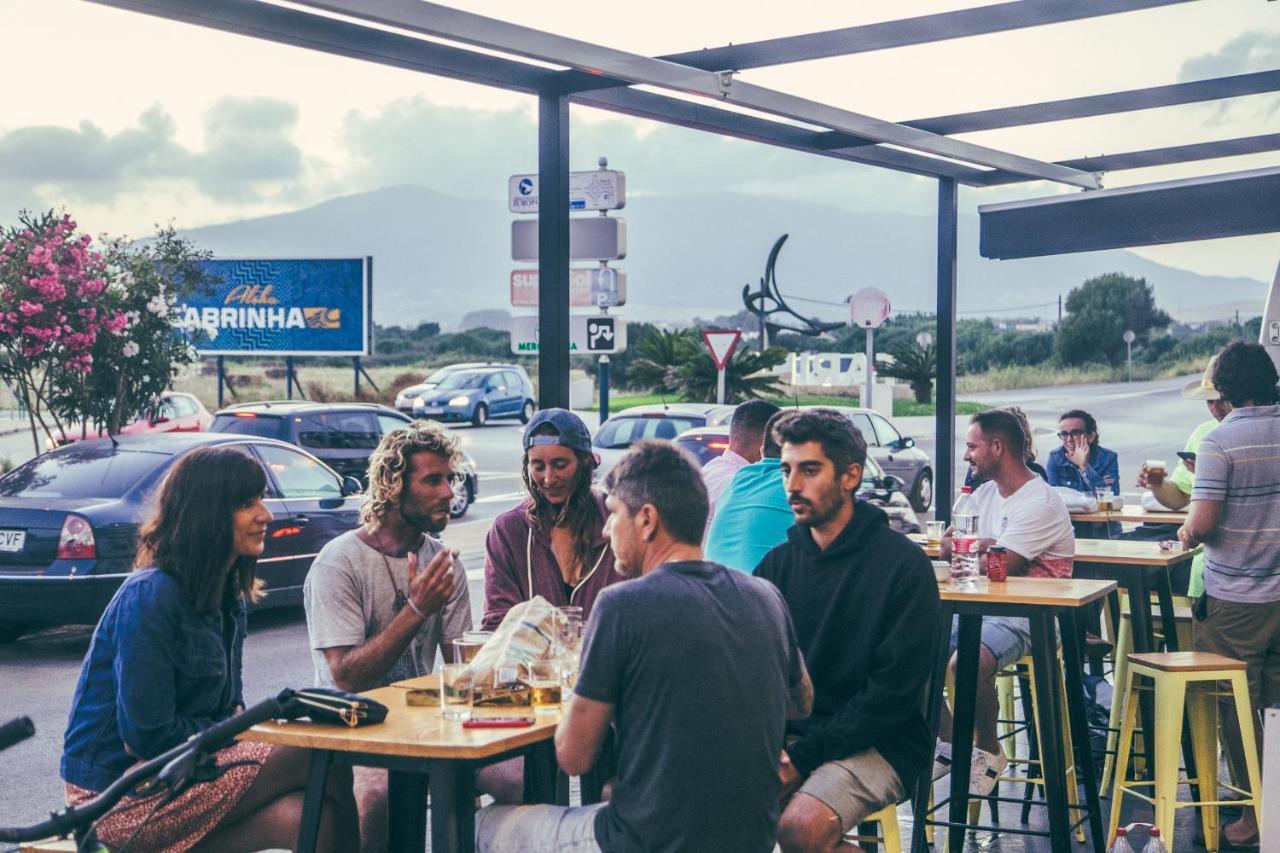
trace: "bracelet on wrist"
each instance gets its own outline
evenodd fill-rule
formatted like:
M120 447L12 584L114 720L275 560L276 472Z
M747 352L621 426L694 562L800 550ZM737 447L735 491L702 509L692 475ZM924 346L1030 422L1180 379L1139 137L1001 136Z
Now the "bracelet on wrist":
M406 598L406 604L419 618L425 620L426 617L422 610L415 604L411 598Z

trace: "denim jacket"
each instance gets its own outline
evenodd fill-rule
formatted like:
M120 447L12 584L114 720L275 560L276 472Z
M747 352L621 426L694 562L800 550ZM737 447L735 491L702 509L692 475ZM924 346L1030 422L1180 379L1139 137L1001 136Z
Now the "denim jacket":
M131 574L113 597L96 628L77 683L64 740L61 775L66 782L96 792L104 790L138 760L152 758L236 712L237 706L243 705L241 671L243 644L247 627L244 603L239 597L229 599L221 611L200 613L190 604L177 579L159 569L147 569Z
M1050 453L1047 466L1048 481L1051 486L1062 486L1083 492L1099 494L1109 492L1115 495L1120 495L1120 480L1118 466L1118 454L1099 445L1091 454L1083 474L1066 455L1062 447L1056 448Z

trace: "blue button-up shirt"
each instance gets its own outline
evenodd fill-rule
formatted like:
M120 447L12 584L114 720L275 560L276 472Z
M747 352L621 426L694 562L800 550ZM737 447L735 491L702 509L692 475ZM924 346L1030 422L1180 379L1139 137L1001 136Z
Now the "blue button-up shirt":
M92 791L103 791L137 760L152 758L234 713L242 704L241 659L247 624L243 602L238 597L221 611L197 612L174 576L154 568L130 574L112 599L95 630L76 688L64 740L61 774L64 781Z
M1048 481L1051 486L1062 486L1086 493L1104 493L1108 491L1115 495L1120 495L1120 480L1118 466L1118 455L1113 451L1098 445L1091 453L1083 472L1066 456L1064 448L1059 447L1050 452L1047 468Z

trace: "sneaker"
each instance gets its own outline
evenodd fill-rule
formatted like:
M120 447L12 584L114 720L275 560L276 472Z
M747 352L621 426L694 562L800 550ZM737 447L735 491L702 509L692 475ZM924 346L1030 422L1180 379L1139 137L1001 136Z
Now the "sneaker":
M950 775L952 768L952 762L951 755L952 747L950 743L938 741L933 767L932 779L935 781Z
M971 796L984 797L989 796L994 788L999 777L1007 769L1008 761L1002 750L997 755L975 747L971 760L970 783L970 792Z

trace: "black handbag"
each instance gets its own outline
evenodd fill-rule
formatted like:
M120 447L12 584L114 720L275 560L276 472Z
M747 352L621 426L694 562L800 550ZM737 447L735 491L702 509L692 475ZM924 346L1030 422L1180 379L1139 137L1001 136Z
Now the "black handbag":
M384 722L389 708L379 702L360 695L332 688L307 688L295 691L294 700L306 709L304 714L314 722L329 723L341 723L351 727L356 727Z

